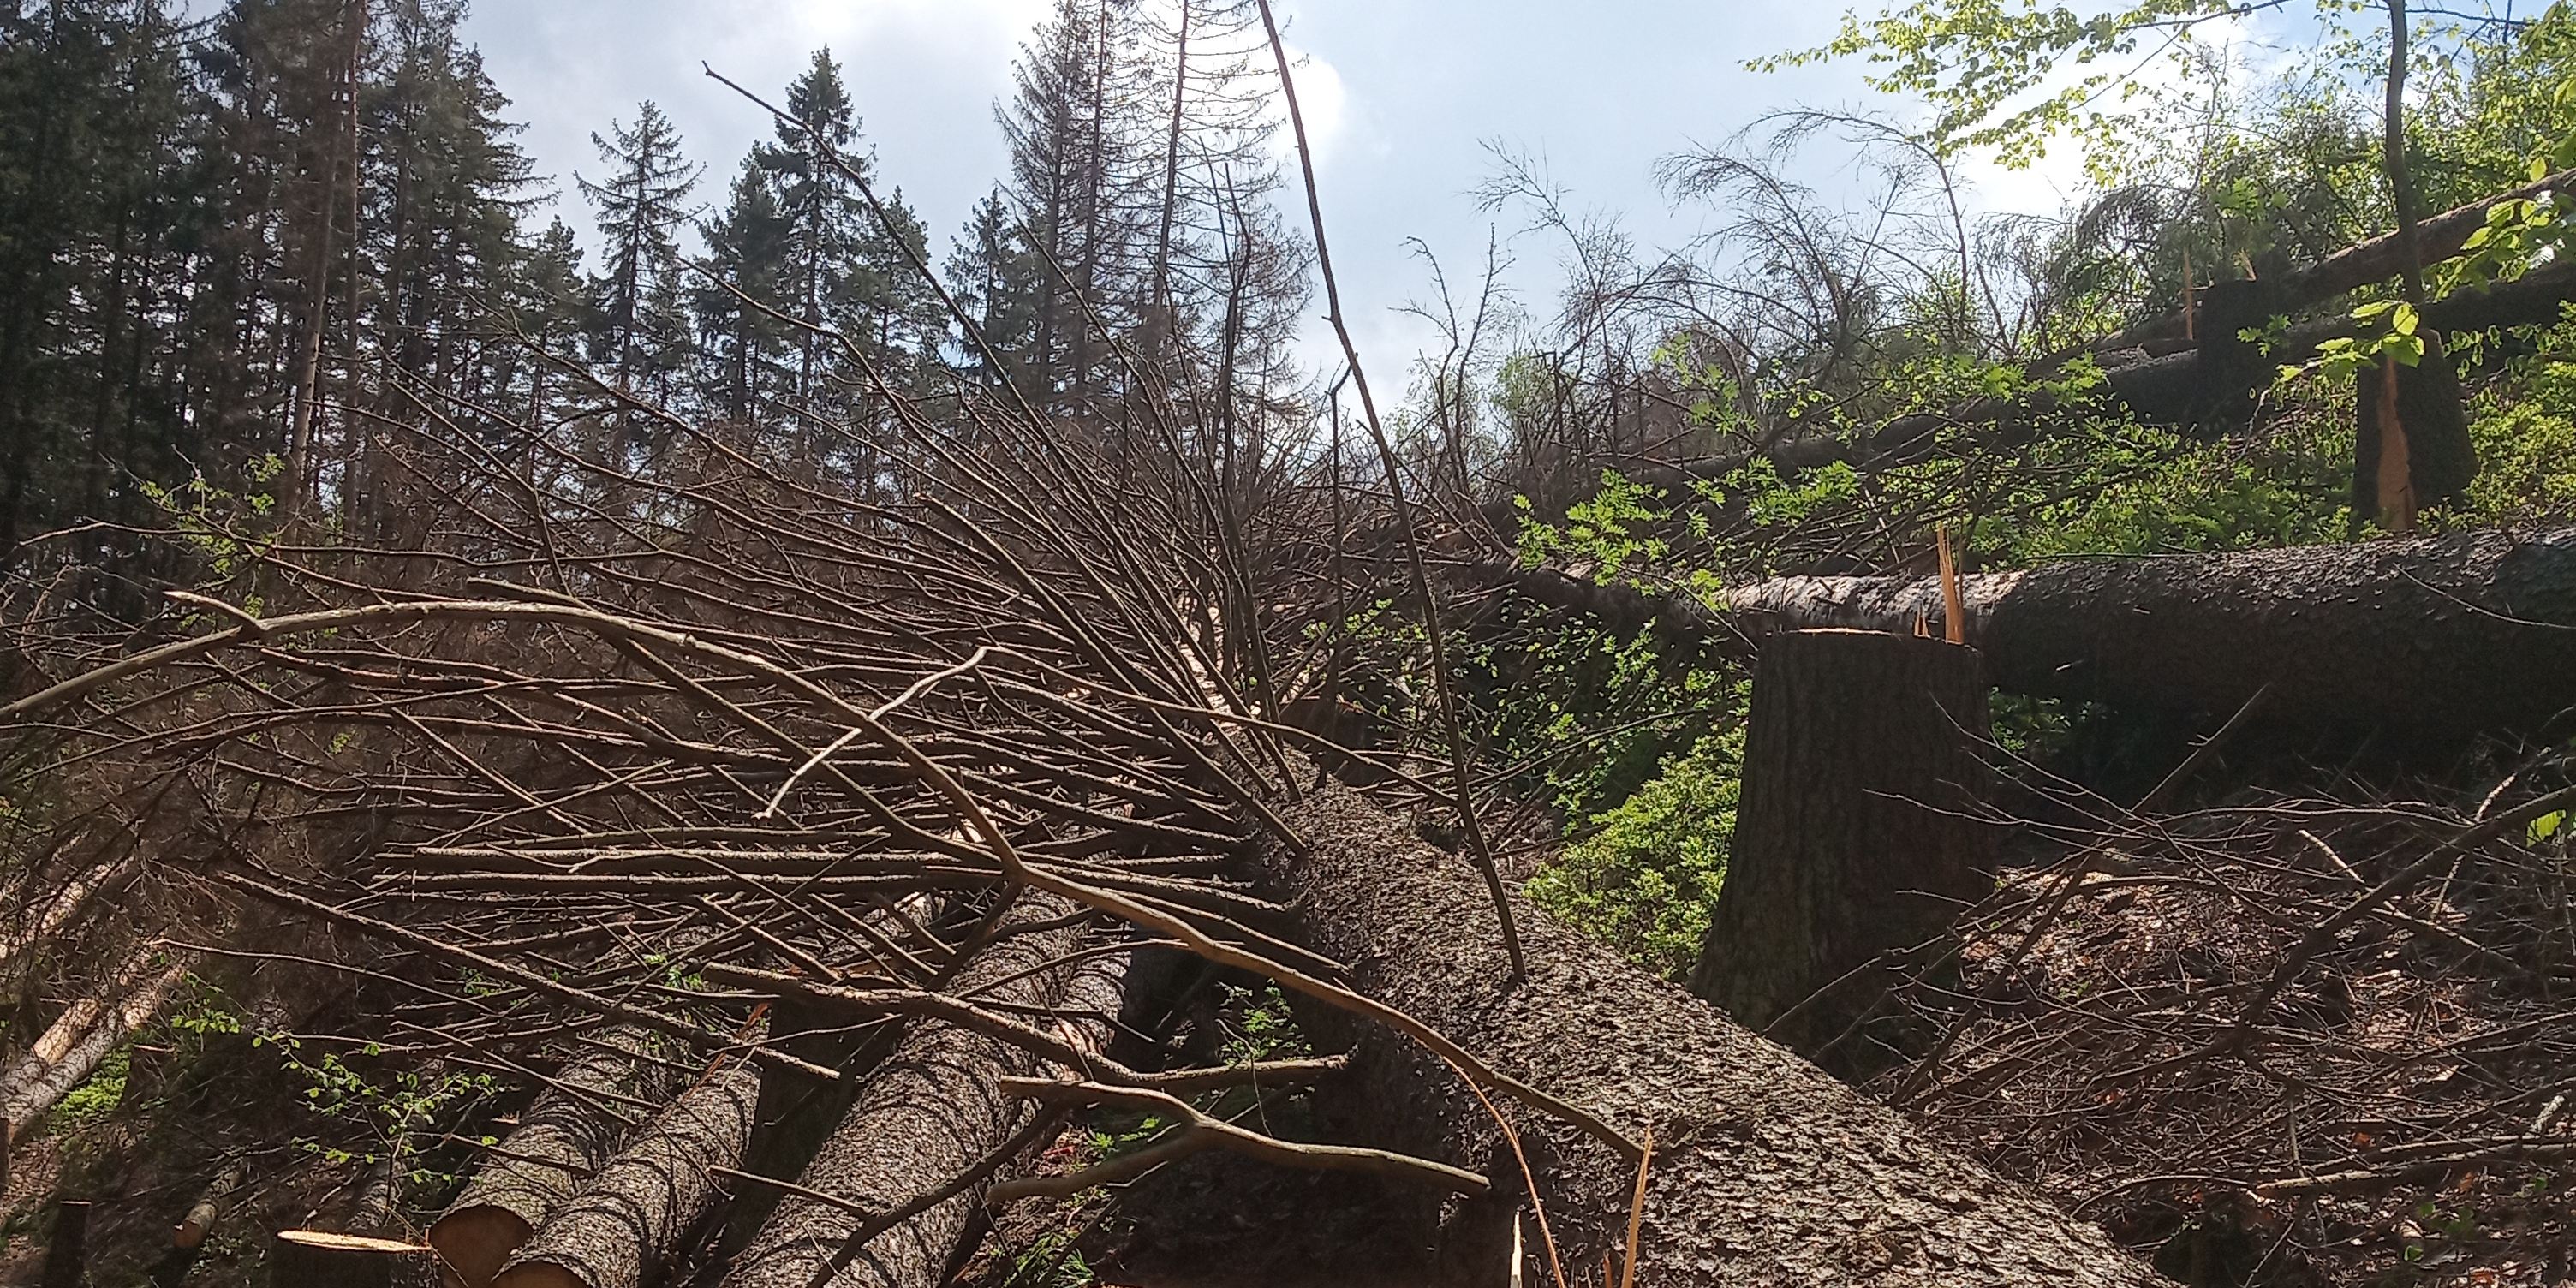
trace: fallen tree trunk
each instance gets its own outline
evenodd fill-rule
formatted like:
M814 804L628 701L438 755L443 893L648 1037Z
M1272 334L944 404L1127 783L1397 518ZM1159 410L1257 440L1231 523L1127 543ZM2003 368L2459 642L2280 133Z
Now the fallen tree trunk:
M484 1288L554 1210L574 1196L615 1152L633 1124L620 1102L661 1103L671 1092L669 1074L648 1057L655 1039L640 1030L620 1027L604 1033L600 1044L567 1065L556 1082L538 1095L496 1151L428 1232L428 1242L437 1249L449 1288Z
M2268 285L2275 303L2285 310L2306 309L2360 288L2394 278L2414 266L2401 233L2391 232L2356 243L2305 267L2278 276ZM2508 191L2476 200L2421 220L2416 229L2422 264L2427 266L2460 253L2469 237L2486 224L2489 211L2505 203L2532 198L2576 184L2576 170L2563 170ZM2176 310L2044 361L2051 368L2080 352L2105 352L2186 338L2185 312Z
M849 1113L798 1179L801 1189L831 1195L849 1207L790 1193L724 1281L728 1288L856 1288L938 1288L987 1188L980 1183L863 1241L868 1212L884 1213L936 1191L1004 1146L1036 1116L1037 1109L1001 1090L1001 1079L1034 1075L1038 1057L993 1037L927 1020L911 1029L869 1077ZM1080 928L1069 925L1049 932L1012 936L977 956L949 987L988 1006L1008 1010L1057 1007L1115 1015L1124 955L1090 959L1077 968L1051 965L1075 950ZM1054 896L1024 895L1012 918L1022 924L1065 920L1072 907ZM1096 1048L1105 1041L1106 1023L1084 1022L1084 1040Z
M0 1080L0 1107L24 1098L49 1070L62 1061L91 1032L113 1004L132 993L151 977L162 956L156 945L148 944L129 954L109 980L95 992L72 999Z
M739 1062L707 1076L649 1124L623 1152L601 1169L589 1188L551 1215L531 1240L517 1250L495 1281L496 1288L638 1288L655 1281L687 1231L708 1214L720 1196L717 1168L739 1170L750 1137L761 1079L749 1065Z
M1429 1023L1497 1067L1601 1115L1633 1139L1651 1130L1655 1143L1636 1282L1664 1288L1810 1284L1965 1284L2136 1288L2161 1281L2092 1228L1928 1139L1900 1117L1528 905L1518 908L1530 978L1510 987L1489 898L1469 864L1419 843L1405 826L1348 789L1329 784L1281 812L1312 849L1300 858L1274 842L1263 851L1264 878L1277 896L1295 901L1309 946L1352 963L1354 986ZM1499 1213L1462 1209L1451 1218L1443 1257L1479 1285L1506 1282L1511 1198L1524 1188L1487 1110L1453 1071L1412 1043L1375 1030L1361 1034L1349 1082L1324 1087L1332 1106L1373 1144L1489 1170L1506 1205ZM1595 1267L1623 1244L1635 1168L1592 1137L1520 1116L1520 1132L1566 1269Z
M50 1113L69 1093L87 1080L124 1041L161 1011L197 962L194 954L176 956L112 1006L96 1008L95 1017L77 1039L65 1045L59 1058L38 1069L20 1068L27 1076L21 1081L15 1074L0 1101L0 1118L10 1123L12 1143L26 1139L33 1125ZM49 1033L43 1041L61 1042L60 1036Z
M235 1161L212 1181L174 1227L169 1245L150 1273L150 1283L156 1288L180 1288L200 1257L206 1242L222 1215L225 1204L234 1191L247 1182L249 1172L243 1163Z
M2009 692L2225 715L2268 686L2267 720L2330 727L2390 726L2445 733L2534 728L2576 705L2576 528L2532 532L2476 531L2422 539L2193 555L2067 559L2031 570L1962 577L1967 640L1984 651L1989 683ZM1719 611L1682 592L1659 595L1599 584L1553 569L1487 564L1482 575L1547 603L1597 614L1618 627L1653 626L1678 639L1741 653L1752 638L1775 631L1839 627L1910 634L1921 621L1939 632L1945 617L1939 580L1927 577L1789 577L1736 588Z
M104 899L111 898L138 877L142 867L130 854L109 860L45 893L42 908L0 936L0 975L10 974L23 958L66 933Z

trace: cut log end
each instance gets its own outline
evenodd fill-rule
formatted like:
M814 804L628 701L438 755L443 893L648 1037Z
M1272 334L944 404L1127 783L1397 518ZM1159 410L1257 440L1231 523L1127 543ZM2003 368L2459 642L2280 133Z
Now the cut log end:
M442 1216L428 1232L428 1241L444 1264L441 1281L445 1288L486 1288L494 1283L505 1262L533 1235L533 1225L516 1213L498 1206L478 1206L455 1209Z

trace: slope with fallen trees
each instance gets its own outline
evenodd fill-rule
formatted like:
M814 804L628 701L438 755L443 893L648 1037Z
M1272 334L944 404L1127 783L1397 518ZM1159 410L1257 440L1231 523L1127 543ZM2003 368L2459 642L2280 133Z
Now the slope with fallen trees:
M488 472L467 445L420 436L420 471L482 484L480 517L445 535L481 563L575 559L586 572L553 585L466 580L343 555L327 570L286 563L267 614L184 595L185 629L0 708L40 752L155 782L282 752L302 767L291 780L220 798L245 834L324 839L309 863L283 841L207 873L256 924L300 923L355 947L335 964L401 1004L341 1020L387 1071L469 1060L537 1094L508 1124L436 1123L440 1163L471 1177L431 1237L459 1282L638 1284L731 1261L730 1282L937 1282L968 1229L977 1191L1014 1173L1056 1115L1104 1105L1150 1109L1168 1129L1117 1170L1216 1148L1281 1166L1364 1170L1468 1213L1545 1216L1568 1258L1612 1250L1649 1130L1647 1282L1745 1282L1735 1271L1876 1265L1896 1277L1954 1258L2020 1282L2147 1283L2149 1276L2082 1223L1928 1142L1825 1076L1512 901L1531 975L1512 985L1490 895L1346 792L1324 792L1173 606L1228 593L1199 557L1202 526L1121 523L1118 463L1041 425L1024 424L980 460L857 523L713 434L689 442L732 473L680 485L622 477L629 504L694 515L685 552L632 540L623 521ZM1270 982L1366 1042L1360 1071L1309 1058L1238 1067L1132 1067L1108 1056L1102 1017L1122 1008L1091 927L1119 927ZM1198 1109L1194 1099L1248 1081L1365 1101L1393 1075L1424 1089L1409 1119L1329 1141L1287 1138ZM732 1147L744 1096L847 1085L849 1107L809 1164L783 1173ZM370 1230L289 1237L279 1252L411 1271L414 1244ZM1490 1102L1545 1159L1535 1197L1487 1137ZM720 1209L757 1190L778 1201L738 1254L722 1248ZM1966 1252L1919 1241L1936 1219L1975 1232ZM325 824L362 800L370 830L353 845ZM1485 1283L1508 1246L1460 1240ZM805 1039L827 1028L901 1036L829 1047ZM1271 855L1255 885L1240 856L1260 837ZM1008 1201L1051 1192L1042 1178L993 1188ZM31 654L74 657L93 642L73 635Z
M1317 777L1314 738L1267 718L1295 688L1296 612L1347 619L1347 584L1322 597L1247 537L1248 519L1319 522L1198 454L1208 409L1141 377L1116 423L1042 413L1007 384L918 394L883 385L895 487L820 488L779 445L657 411L604 381L586 393L668 435L649 470L569 454L534 472L488 448L545 434L463 405L381 428L400 473L443 489L421 547L268 541L249 580L169 593L154 629L57 603L34 573L9 586L10 649L43 672L0 716L33 782L98 784L207 826L209 863L158 866L152 881L215 890L242 919L145 971L100 971L82 1030L123 1041L191 971L282 956L344 981L325 1022L347 1068L413 1085L468 1068L517 1094L420 1104L398 1147L327 1178L338 1226L277 1232L268 1267L310 1281L581 1285L869 1283L930 1288L959 1260L979 1207L1059 1197L1214 1149L1272 1166L1368 1173L1405 1193L1456 1282L1589 1281L1605 1258L1652 1285L1840 1282L2149 1285L2157 1276L2085 1220L1983 1167L1756 1032L1565 927L1509 891L1475 816L1474 750L1437 663L1445 756L1381 756L1377 801ZM2279 712L2483 727L2576 704L2568 537L2485 533L2371 547L2063 564L1966 580L1959 631L2005 688L2219 710L2269 690ZM1800 579L1738 588L1724 609L1500 564L1476 571L1529 595L1728 648L1780 629L1835 627L1901 635L1952 624L1924 579ZM1150 943L1292 999L1324 1055L1229 1059L1150 1039L1112 1055L1131 953ZM1152 1117L1133 1151L1028 1175L1063 1116L1108 1108ZM1932 642L1949 701L1850 727L1905 738L1973 716L1982 689L1957 645ZM1401 535L1420 633L1439 659L1442 607L1388 446L1388 530ZM1745 1014L1777 1009L1872 946L1822 935L1814 960L1740 991ZM1299 1088L1332 1131L1308 1140L1289 1115L1215 1113L1212 1095ZM1974 898L1986 857L1972 836L1937 849L1936 899ZM1465 855L1430 849L1400 809L1456 812ZM1779 793L1754 829L1790 841L1819 797ZM65 870L98 889L126 879L120 860L83 852ZM1900 766L1917 784L1975 777L1947 753ZM421 1240L352 1211L445 1212ZM2541 275L2483 298L2525 308L2568 283ZM1780 882L1775 906L1809 911L1857 901ZM1857 880L1857 824L1813 876ZM408 1189L445 1169L463 1177L456 1194ZM328 949L278 952L284 922ZM60 1225L76 1266L81 1200ZM2358 901L2319 934L2370 917ZM2527 823L2543 796L2496 816Z

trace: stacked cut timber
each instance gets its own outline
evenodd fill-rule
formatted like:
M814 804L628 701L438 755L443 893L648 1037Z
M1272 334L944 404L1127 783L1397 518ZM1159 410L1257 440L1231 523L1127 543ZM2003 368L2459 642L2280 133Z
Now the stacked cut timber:
M748 1064L736 1063L708 1075L638 1133L634 1142L600 1170L588 1188L550 1215L534 1237L516 1251L495 1281L497 1288L639 1288L654 1281L688 1230L709 1213L721 1195L718 1169L739 1170L750 1136L761 1080Z

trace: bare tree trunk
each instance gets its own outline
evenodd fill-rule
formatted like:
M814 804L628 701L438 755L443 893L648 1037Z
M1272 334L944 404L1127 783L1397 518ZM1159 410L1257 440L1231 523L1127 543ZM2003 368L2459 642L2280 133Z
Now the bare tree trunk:
M2175 556L2068 559L2027 571L1963 576L1968 641L1983 651L1990 683L2004 691L2214 714L2231 713L2269 685L2264 718L2289 723L2347 727L2390 726L2433 734L2536 727L2576 705L2576 530L2521 532L2486 530L2413 540ZM1588 611L1625 625L1655 624L1677 638L1728 651L1773 631L1840 627L1910 634L1919 620L1940 631L1945 615L1939 582L1927 577L1798 577L1760 582L1726 592L1723 612L1682 593L1655 597L1549 570L1490 563L1482 574L1549 604Z
M750 1065L739 1062L711 1074L680 1097L599 1173L588 1189L551 1215L536 1235L516 1252L495 1281L496 1288L640 1288L655 1281L688 1231L710 1212L720 1196L715 1168L740 1169L750 1136L761 1079Z
M141 869L130 853L101 864L69 882L45 890L42 909L22 929L12 930L0 944L0 972L8 971L23 956L65 932L81 919L99 898L113 894L131 882Z
M644 1057L654 1045L650 1034L620 1027L605 1032L600 1045L566 1066L555 1085L540 1093L488 1163L473 1178L427 1234L445 1264L449 1287L483 1288L556 1209L575 1195L613 1154L633 1124L626 1101L656 1102L669 1093L666 1073Z
M1430 1024L1498 1069L1599 1114L1633 1139L1651 1129L1655 1142L1636 1282L1670 1288L1779 1284L1976 1284L1999 1288L2138 1288L2161 1281L2090 1226L1929 1140L1898 1115L1525 904L1519 909L1530 973L1513 988L1478 874L1464 862L1420 844L1402 824L1348 789L1330 784L1280 811L1309 849L1265 846L1262 859L1271 896L1294 901L1306 946L1351 964L1351 985ZM1448 1066L1404 1039L1372 1029L1361 1034L1348 1080L1323 1086L1326 1106L1369 1143L1487 1170L1496 1195L1450 1213L1443 1257L1473 1284L1504 1283L1520 1172L1483 1105ZM1568 1275L1623 1245L1635 1166L1591 1137L1515 1114ZM1308 1030L1328 1039L1336 1026L1318 1018Z
M1979 746L1988 733L1987 691L1976 651L1929 637L1831 629L1785 633L1766 641L1756 671L1741 796L1724 884L1690 987L1738 1022L1815 1059L1882 997L1888 972L1863 969L1881 955L1942 937L1959 912L1991 892L1997 832L1972 813L1985 801L1990 770ZM1836 1068L1859 1064L1847 1049L1836 1052Z
M156 946L146 944L141 950L131 953L98 992L73 999L0 1081L0 1106L23 1097L53 1066L63 1060L107 1012L110 1005L139 987L151 974L161 955Z
M275 1288L428 1288L438 1281L438 1255L433 1248L384 1239L308 1230L278 1232L271 1246L269 1260L270 1284Z
M311 462L323 340L328 306L332 246L344 180L354 195L357 167L358 78L367 22L366 0L349 0L344 20L348 27L347 49L337 93L344 103L344 120L329 150L322 191L315 202L317 216L309 265L309 293L294 391L292 420L278 507L283 521L291 525L303 517L306 498L313 485Z
M1007 1143L1032 1120L1035 1110L997 1090L999 1079L1035 1073L1036 1057L993 1038L940 1023L923 1023L909 1032L864 1086L851 1112L799 1179L801 1186L884 1212L931 1193ZM731 1288L857 1288L938 1288L963 1238L985 1187L980 1184L860 1243L863 1217L846 1209L791 1194L724 1282ZM1100 979L1125 958L1093 959L1086 971L1044 966L1069 954L1078 942L1078 927L1007 938L975 959L950 987L959 993L994 984L976 996L985 1005L1006 1008L1058 1006L1082 976L1080 1010L1096 1007ZM1053 896L1023 896L1015 923L1061 920L1071 907ZM1118 1008L1112 983L1106 1009L1113 1016ZM1086 1040L1105 1041L1105 1023Z

